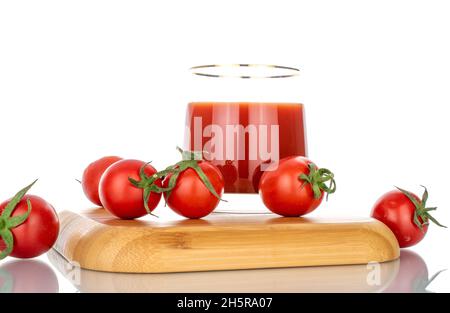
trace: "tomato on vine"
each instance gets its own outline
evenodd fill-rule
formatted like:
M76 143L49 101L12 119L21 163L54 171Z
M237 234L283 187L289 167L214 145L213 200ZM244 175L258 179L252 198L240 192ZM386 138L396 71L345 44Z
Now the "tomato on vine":
M224 189L224 179L219 169L209 162L201 160L201 154L193 152L187 151L177 148L182 155L182 160L174 165L170 166L164 170L159 172L148 178L141 179L141 181L130 180L136 187L158 191L163 193L167 204L171 209L180 215L189 218L196 219L204 217L211 213L215 209L219 203ZM162 188L154 185L154 181L160 178L164 178Z

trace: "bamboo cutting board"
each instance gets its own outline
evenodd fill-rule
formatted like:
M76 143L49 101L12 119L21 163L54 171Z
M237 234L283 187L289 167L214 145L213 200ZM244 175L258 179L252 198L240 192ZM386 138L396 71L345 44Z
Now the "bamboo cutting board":
M69 261L78 263L81 268L109 272L154 273L266 268L331 265L358 264L389 261L399 257L399 246L393 234L383 223L372 219L343 221L304 218L283 218L271 215L214 214L203 220L179 220L155 218L150 221L133 220L129 221L116 219L103 209L97 209L78 213L65 211L60 214L61 230L55 249Z

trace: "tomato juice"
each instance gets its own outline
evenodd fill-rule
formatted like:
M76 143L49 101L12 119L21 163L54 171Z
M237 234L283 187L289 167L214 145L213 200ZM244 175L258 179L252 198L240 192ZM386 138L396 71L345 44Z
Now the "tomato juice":
M307 148L303 105L299 103L223 102L190 102L187 109L186 125L185 149L193 151L203 151L203 157L219 167L225 179L225 192L248 193L257 192L258 184L263 171L272 163L288 156L297 155L307 156Z

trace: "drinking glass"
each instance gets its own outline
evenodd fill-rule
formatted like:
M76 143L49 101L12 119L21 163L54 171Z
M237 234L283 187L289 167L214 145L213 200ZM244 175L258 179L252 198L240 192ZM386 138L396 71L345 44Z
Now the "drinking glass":
M210 161L218 167L223 175L225 183L225 193L257 193L260 179L264 171L276 168L270 165L286 157L296 155L307 156L307 147L304 105L299 102L299 68L276 65L246 64L233 64L231 65L204 65L192 67L190 71L191 75L189 88L190 98L187 106L184 148L193 151L203 151L203 158Z

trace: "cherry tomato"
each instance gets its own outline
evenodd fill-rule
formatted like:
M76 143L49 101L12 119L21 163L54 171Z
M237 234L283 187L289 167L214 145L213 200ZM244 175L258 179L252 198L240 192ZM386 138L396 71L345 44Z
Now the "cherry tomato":
M143 172L148 176L151 176L157 172L153 166L142 161L136 160L122 160L113 164L105 171L100 180L99 189L100 200L106 210L118 217L122 219L132 219L142 217L148 213L145 207L144 202L143 190L133 185L128 179L141 180L140 171L143 166L144 168ZM153 211L159 203L161 197L160 193L151 192L147 202L149 210ZM156 185L161 186L161 180L156 180Z
M425 208L428 195L426 187L422 199L416 195L408 191L398 188L397 190L393 190L382 195L376 202L372 210L371 216L379 220L389 227L396 237L401 248L408 247L416 244L423 239L428 229L428 224L430 220L441 226L429 213L430 210L434 210L435 208Z
M99 206L102 206L99 195L99 186L100 178L107 168L116 162L123 159L116 156L108 156L97 160L88 165L84 171L81 183L84 192L87 198L93 203Z
M333 193L335 189L334 175L328 169L318 169L316 165L305 157L297 156L285 158L276 163L272 164L262 175L259 186L259 193L266 207L274 213L284 216L291 217L297 217L311 212L319 206L322 201L324 193ZM330 182L330 186L325 185L326 182Z
M163 194L168 206L178 214L188 218L196 219L201 218L211 213L217 206L220 200L209 190L196 171L192 168L187 168L179 174L178 178L175 185L171 191ZM224 188L224 179L219 169L210 163L205 161L199 161L198 165L206 176L219 197L222 195ZM170 180L173 174L171 173L163 180L163 187L168 189Z
M25 195L12 212L11 217L20 216L28 212L27 198L31 204L31 210L29 216L22 224L10 229L12 233L14 242L13 251L8 255L19 258L30 258L38 256L48 251L54 244L58 236L59 230L59 220L57 214L52 206L42 198L32 195ZM1 215L10 201L10 199L0 204L0 213ZM3 240L0 238L0 250L3 251L6 246Z

